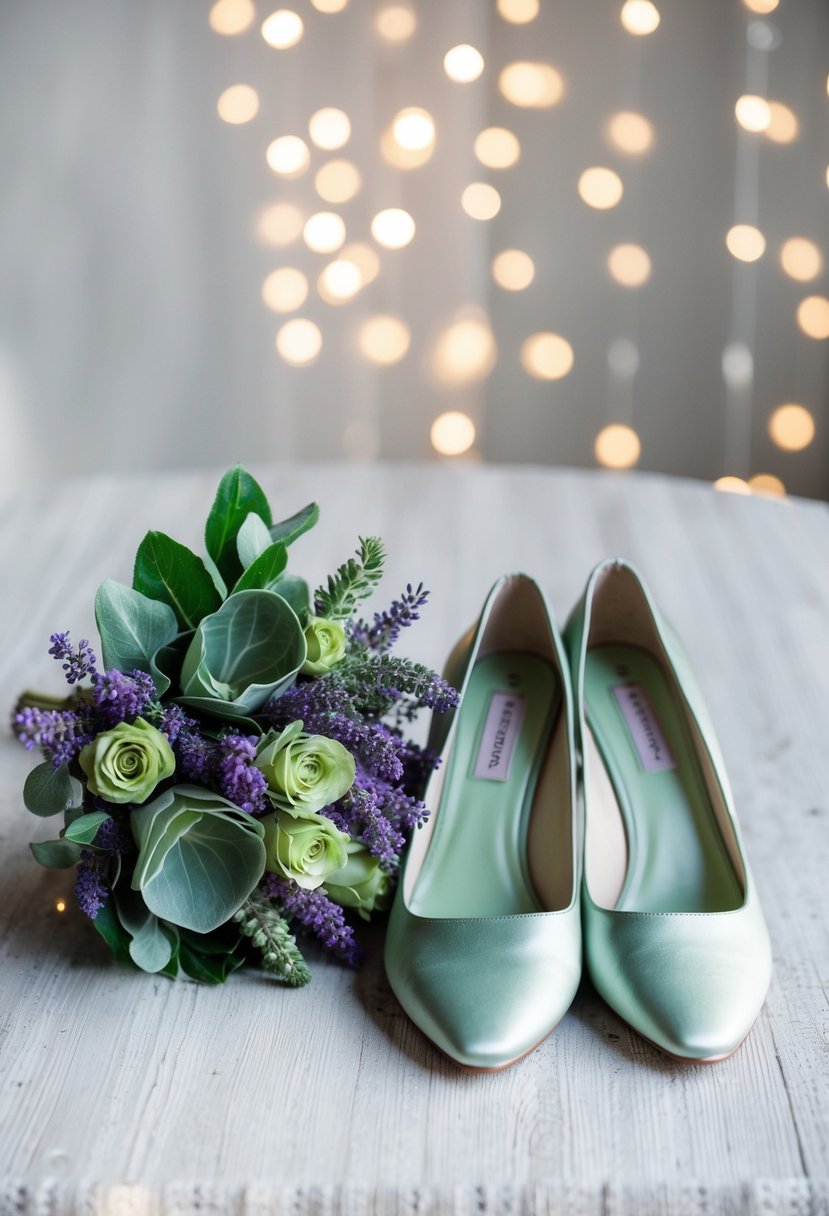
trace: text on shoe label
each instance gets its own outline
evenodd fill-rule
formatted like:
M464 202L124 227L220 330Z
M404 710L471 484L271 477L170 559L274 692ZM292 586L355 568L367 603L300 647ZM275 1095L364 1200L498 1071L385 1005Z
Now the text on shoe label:
M644 772L662 771L676 768L677 764L669 748L645 689L639 684L624 684L613 688Z
M492 696L488 710L473 775L477 778L504 782L508 780L513 753L523 720L526 707L526 698L520 694L496 691Z

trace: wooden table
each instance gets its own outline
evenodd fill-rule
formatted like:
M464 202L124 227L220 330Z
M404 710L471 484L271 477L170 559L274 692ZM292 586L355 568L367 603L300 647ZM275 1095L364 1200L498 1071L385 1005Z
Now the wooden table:
M406 641L408 653L439 666L457 632L473 619L491 582L505 569L535 574L563 619L596 561L615 552L636 562L688 646L719 730L775 950L775 974L764 1012L735 1057L712 1068L670 1062L618 1021L586 983L558 1031L520 1065L493 1076L462 1074L433 1050L401 1013L383 976L380 927L365 935L370 960L357 974L315 960L309 988L287 991L251 970L218 989L131 972L115 964L89 924L72 908L69 872L45 872L31 860L26 842L49 835L49 826L24 812L19 790L34 758L3 734L0 791L0 1213L184 1212L334 1216L475 1214L646 1216L652 1214L829 1213L829 897L829 518L824 504L739 498L669 478L579 472L398 465L253 469L284 515L317 496L323 519L293 558L315 580L348 556L358 533L380 532L392 555L379 601L422 577L434 600ZM45 653L51 631L93 638L92 597L105 576L129 581L131 558L145 529L160 528L195 546L220 471L38 486L2 506L0 517L1 620L0 681L8 706L23 686L59 689L60 670Z

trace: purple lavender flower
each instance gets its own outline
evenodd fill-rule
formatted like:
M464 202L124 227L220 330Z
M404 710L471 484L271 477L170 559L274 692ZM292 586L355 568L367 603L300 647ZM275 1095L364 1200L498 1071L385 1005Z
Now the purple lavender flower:
M28 751L38 745L56 768L74 759L81 749L95 737L88 711L80 710L47 710L28 705L14 714L12 728L18 739Z
M77 651L73 650L70 640L70 632L55 632L50 637L51 646L48 653L59 660L63 660L62 664L67 682L71 685L88 675L93 676L97 674L96 667L96 657L87 640L81 639Z
M265 891L266 897L278 900L287 915L320 940L324 947L350 966L357 966L362 956L362 952L355 941L353 928L346 923L343 909L319 891L301 889L292 881L270 874L265 879Z
M208 785L215 753L215 746L199 734L196 729L181 726L177 734L174 749L181 774L192 780Z
M109 891L103 880L100 869L94 854L87 850L82 850L81 859L77 867L75 883L75 894L81 911L92 920L96 918L99 912L105 905L108 899Z
M272 809L267 793L267 782L263 772L254 765L257 740L256 736L227 735L218 743L218 761L216 765L216 781L220 793L243 810L254 815L263 815Z
M151 675L136 669L129 676L115 669L102 674L95 674L92 679L93 685L93 701L105 725L112 726L124 721L131 722L137 717L145 713L156 698L155 686Z
M427 603L429 596L422 583L415 589L408 583L404 593L383 612L374 614L374 622L370 625L361 619L349 624L348 631L352 642L361 647L380 653L384 653L391 649L398 639L402 628L408 627L414 622L420 619L419 609Z
M161 715L160 729L167 737L171 745L175 744L182 729L193 733L198 728L195 720L187 714L181 706L173 704L164 708Z

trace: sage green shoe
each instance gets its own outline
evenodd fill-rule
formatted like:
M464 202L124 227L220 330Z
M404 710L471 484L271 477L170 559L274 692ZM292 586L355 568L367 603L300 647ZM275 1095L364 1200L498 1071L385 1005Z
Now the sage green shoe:
M573 999L582 972L579 898L581 849L576 824L572 699L565 652L538 586L524 575L504 576L491 591L477 625L456 647L445 673L462 695L449 722L436 715L430 741L443 757L424 794L431 818L416 834L404 864L386 935L385 966L392 988L408 1016L446 1054L465 1067L495 1071L523 1057L555 1028Z
M587 965L595 988L625 1021L664 1051L681 1059L710 1062L729 1056L749 1032L764 1002L772 971L770 942L744 851L725 768L712 725L683 650L632 565L617 558L601 563L593 572L566 629L581 746L586 828L583 891L583 919Z

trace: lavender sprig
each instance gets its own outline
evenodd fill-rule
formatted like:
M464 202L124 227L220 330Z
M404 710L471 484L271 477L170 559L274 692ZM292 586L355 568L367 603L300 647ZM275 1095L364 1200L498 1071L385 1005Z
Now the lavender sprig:
M105 726L113 726L121 722L132 722L137 717L145 714L156 699L157 695L152 677L148 674L134 669L130 675L126 675L115 668L103 674L94 673L93 678L92 700Z
M361 959L362 953L355 940L353 928L346 923L342 908L319 891L302 889L294 882L269 873L265 880L265 895L278 901L286 914L299 925L319 939L322 945L347 964L355 967Z
M415 590L408 583L404 593L383 612L376 612L371 626L362 619L349 623L347 630L354 645L360 648L378 653L384 653L391 649L398 640L401 630L420 619L419 610L428 602L429 594L420 582Z
M256 736L228 735L218 742L215 770L217 786L221 794L243 810L254 815L262 815L273 809L267 794L267 783L264 773L254 765L257 740Z
M42 749L46 758L57 768L73 760L87 743L91 742L95 735L90 718L88 707L82 707L77 710L46 710L32 706L25 706L13 715L12 728L18 739L26 749L30 750L36 746Z
M58 660L63 660L62 664L66 679L71 686L86 676L93 676L97 674L96 665L96 657L87 640L83 639L79 643L77 651L73 649L70 640L70 631L53 633L50 637L51 646L48 653Z

